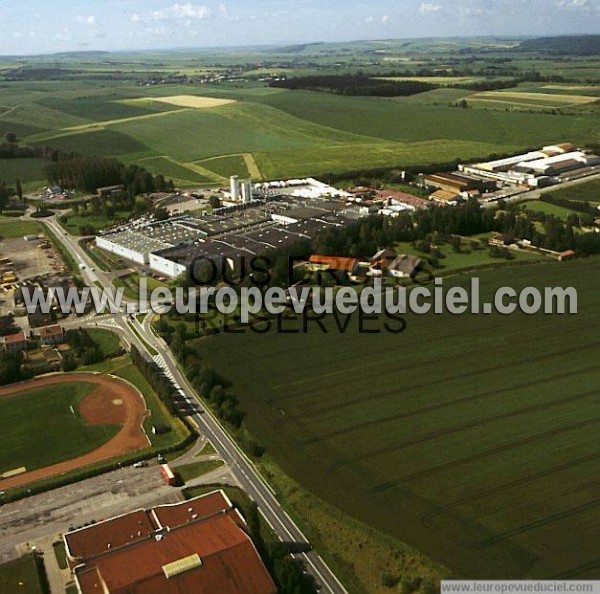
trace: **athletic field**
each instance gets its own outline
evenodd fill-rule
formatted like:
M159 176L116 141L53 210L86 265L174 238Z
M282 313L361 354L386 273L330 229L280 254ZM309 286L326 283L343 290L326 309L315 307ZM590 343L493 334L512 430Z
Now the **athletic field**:
M141 426L146 413L145 401L136 390L125 383L105 376L81 374L47 376L24 383L0 388L0 428L3 438L3 446L0 450L0 491L69 471L137 449L145 447L150 444Z

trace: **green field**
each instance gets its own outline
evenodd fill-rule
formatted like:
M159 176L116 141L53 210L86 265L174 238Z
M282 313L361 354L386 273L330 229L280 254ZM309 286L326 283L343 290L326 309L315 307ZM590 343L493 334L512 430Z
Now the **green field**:
M37 234L41 232L41 229L39 224L33 221L10 221L0 221L0 237L9 238L15 238L30 234Z
M189 431L180 419L173 418L168 412L165 407L156 395L148 382L134 365L128 360L124 364L114 368L111 366L107 369L98 369L101 371L110 370L110 372L122 378L136 386L141 393L145 395L146 405L151 414L144 420L144 428L146 433L150 438L153 446L163 448L169 447L182 442L189 435ZM171 427L171 431L165 434L155 435L152 432L152 425L165 425Z
M90 336L99 346L102 352L105 357L111 357L121 352L122 348L120 339L118 335L110 331L96 328L93 328L85 330Z
M128 163L138 163L156 174L161 173L181 187L223 184L231 174L266 179L325 174L472 159L513 152L562 140L580 143L600 141L595 114L583 111L559 118L550 114L507 110L516 101L507 91L488 95L495 100L506 98L506 105L476 101L477 109L460 109L453 104L474 94L468 90L443 88L409 97L390 98L342 96L308 91L290 91L247 84L190 86L178 85L143 87L116 81L99 90L86 82L70 81L63 86L52 83L7 84L7 111L14 102L15 108L0 115L0 134L14 130L24 143L86 155L114 156ZM569 101L567 89L549 89L531 84L518 88L522 104L560 106ZM183 94L235 99L237 103L204 109L178 107L153 100L160 97ZM44 182L40 163L18 164L26 180ZM0 163L0 178L14 178L14 164L4 172Z
M177 467L175 469L177 473L181 478L184 483L188 482L223 466L223 462L220 460L207 460L193 463Z
M576 201L596 202L600 202L600 180L594 180L571 186L567 188L552 190L551 194L559 198Z
M438 266L434 271L436 275L445 275L455 273L461 270L494 266L506 266L506 259L490 257L490 248L477 245L477 249L471 246L471 239L461 239L460 252L455 252L452 246L447 243L437 246L441 255L438 261ZM517 262L536 261L542 260L546 257L538 253L519 250L511 250L512 259ZM409 243L398 243L395 247L398 254L404 254L415 255L427 262L432 255L421 252ZM431 270L432 266L427 263L426 268ZM479 243L474 237L475 244Z
M120 427L107 425L90 425L77 413L80 402L95 389L95 385L84 381L79 382L69 382L67 391L64 385L54 385L39 389L35 389L5 397L0 397L0 428L3 438L3 446L0 452L0 468L3 472L24 466L29 470L40 468L77 457L94 450L112 438L118 431ZM75 415L71 410L71 406L75 411Z
M32 181L36 181L44 179L44 169L49 162L42 159L30 158L25 159L0 159L0 180L5 180L14 187L15 181L18 177L24 183Z
M525 208L530 211L541 212L548 215L553 215L564 220L571 214L577 214L575 211L556 205L539 200L535 200L531 201L528 201L524 203Z
M229 156L225 156L202 161L199 164L220 176L226 178L233 175L246 178L249 177L248 169L245 161L243 155L233 155Z
M29 594L47 594L48 590L43 586L43 582L40 575L39 562L43 567L43 561L40 560L36 562L36 558L30 554L11 562L0 565L0 594L14 594L18 593Z
M480 273L482 299L488 300L494 287L573 286L578 289L579 314L572 316L523 315L454 316L450 315L405 316L408 326L403 334L358 334L354 323L345 335L336 330L324 335L315 325L309 334L222 335L198 341L205 361L235 383L233 390L247 414L248 427L290 476L343 511L421 550L461 576L600 578L597 544L600 533L600 509L595 478L600 470L600 406L597 364L600 287L597 258L570 263L514 266ZM470 278L462 276L451 284L467 284Z
M63 215L59 219L61 226L72 235L81 235L80 228L90 226L99 231L132 217L131 211L116 211L113 217L109 217L102 214L83 213Z
M222 180L217 176L211 175L211 171L205 172L199 167L192 164L187 164L179 163L167 157L160 156L141 159L140 164L152 173L164 175L168 179L172 179L176 185L185 186L204 184L213 184Z

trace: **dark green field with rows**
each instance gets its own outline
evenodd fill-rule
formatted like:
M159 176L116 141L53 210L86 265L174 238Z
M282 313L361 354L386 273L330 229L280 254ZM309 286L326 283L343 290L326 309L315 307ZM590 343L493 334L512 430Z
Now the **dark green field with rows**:
M342 335L330 319L328 335L314 327L309 334L223 335L199 340L205 361L233 383L233 390L247 414L248 427L280 466L304 486L354 516L415 547L449 567L458 576L517 578L600 578L600 384L598 370L600 295L597 258L568 263L516 266L481 273L482 299L489 299L492 289L502 286L575 286L578 290L578 315L406 315L407 328L403 334L358 334L356 322ZM467 284L469 277L455 277L453 284ZM369 322L367 328L381 327L380 323Z

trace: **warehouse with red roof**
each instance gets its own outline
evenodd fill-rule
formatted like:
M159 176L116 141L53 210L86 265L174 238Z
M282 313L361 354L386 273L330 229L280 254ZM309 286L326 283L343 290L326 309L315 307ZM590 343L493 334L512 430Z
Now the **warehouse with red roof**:
M149 510L139 510L68 533L64 537L68 560L81 593L124 594L214 594L276 594L277 589L246 530L245 520L223 491L216 491L192 500L176 504L159 506Z

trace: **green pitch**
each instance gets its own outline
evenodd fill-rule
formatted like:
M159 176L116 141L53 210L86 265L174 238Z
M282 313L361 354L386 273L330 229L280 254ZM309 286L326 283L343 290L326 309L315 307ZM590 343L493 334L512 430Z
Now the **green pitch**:
M74 458L94 450L112 438L119 430L118 426L100 425L89 425L78 412L79 403L97 387L93 384L81 381L49 386L39 389L34 389L8 396L0 396L0 433L2 437L2 448L0 448L0 471L4 472L25 466L29 470L40 468Z

